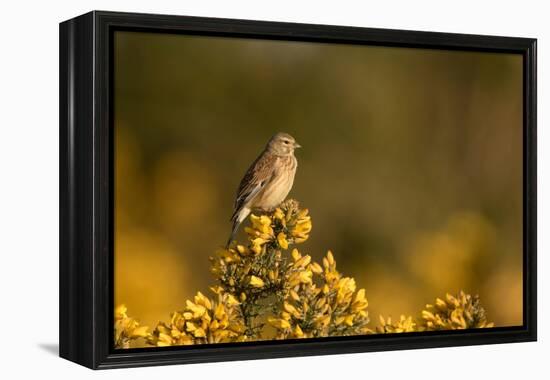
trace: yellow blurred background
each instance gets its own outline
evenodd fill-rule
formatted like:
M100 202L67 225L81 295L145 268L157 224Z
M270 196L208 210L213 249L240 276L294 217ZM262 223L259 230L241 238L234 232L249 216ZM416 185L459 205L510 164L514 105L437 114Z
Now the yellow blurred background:
M297 152L299 166L291 196L311 211L313 229L309 239L300 249L317 260L331 248L341 271L366 289L372 323L376 323L378 315L418 314L425 304L448 292L464 291L479 295L490 320L501 326L522 324L522 59L521 55L192 36L130 32L115 32L115 48L115 303L126 303L130 314L151 327L182 307L198 290L207 293L214 280L209 271L209 256L227 241L235 191L243 174L274 132L290 132L304 148Z

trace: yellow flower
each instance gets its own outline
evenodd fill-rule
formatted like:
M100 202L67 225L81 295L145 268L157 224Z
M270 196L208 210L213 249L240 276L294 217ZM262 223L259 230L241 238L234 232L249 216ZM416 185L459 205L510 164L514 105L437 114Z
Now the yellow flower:
M269 323L273 326L279 329L286 329L290 328L290 323L287 321L283 319L279 318L269 317L268 320Z
M303 331L299 325L296 325L294 329L293 334L295 337L300 338L304 336L304 335Z
M300 243L306 241L309 237L309 232L310 232L312 228L312 224L309 218L309 216L307 220L303 220L296 224L295 228L292 230L292 234L295 238L296 243Z
M351 298L351 294L356 290L355 279L346 277L341 279L340 279L336 287L337 289L337 302L339 303L348 302Z
M227 263L236 262L240 261L240 258L236 251L232 248L228 248L230 249L221 249L217 251L218 256Z
M321 274L323 270L321 266L318 263L314 262L310 264L310 270L316 274Z
M237 300L233 295L229 294L225 294L224 297L224 302L227 306L232 307L233 307L240 304L239 303Z
M273 229L271 226L271 219L266 215L257 216L251 213L250 220L253 226L245 228L245 231L252 237L261 237L267 240L273 237Z
M294 267L299 268L305 268L311 261L311 257L308 255L306 255L297 260L294 264Z
M345 316L344 323L345 321L346 325L351 326L353 325L354 315L352 314Z
M249 283L251 286L259 288L263 287L265 285L263 280L260 278L253 275L250 278Z
M416 324L411 316L406 317L402 314L397 322L392 322L391 316L386 319L382 316L379 317L380 325L375 328L378 333L396 333L411 332L416 331Z
M116 320L120 320L126 318L127 318L127 308L123 303L115 308L115 318Z
M365 296L365 289L360 289L355 295L354 301L353 301L351 310L355 313L365 309L368 307L368 302Z
M280 208L276 208L273 214L273 218L280 221L283 227L286 227L286 224L285 215L281 209Z
M324 315L319 317L315 320L315 324L318 328L322 328L321 329L329 325L331 319L330 316L331 315Z
M198 318L202 316L206 312L206 308L202 305L198 305L187 299L186 303L187 309L193 313L193 318Z
M441 311L446 311L447 309L447 304L442 299L438 298L436 298L436 300L435 304L437 308Z
M296 318L300 318L300 314L296 308L292 305L287 302L284 302L283 307L285 311L286 311L290 314L296 317Z
M293 223L289 223L289 229L293 238L295 243L301 243L305 241L309 238L309 233L311 232L312 226L311 218L308 214L308 210L306 209L298 212L295 219L294 219Z
M282 249L288 249L289 244L286 238L286 234L284 232L280 232L277 236L277 241L279 245Z
M144 338L148 336L148 326L139 326L141 327L136 327L131 333L130 337L133 338L143 337Z
M197 328L193 333L196 338L201 338L206 336L206 335L205 331L201 328Z
M345 319L345 317L344 316L340 316L334 319L334 321L335 325L339 325L343 323Z
M206 297L199 291L195 297L194 298L195 303L199 305L203 306L210 310L212 309L212 304L210 300Z
M259 238L252 239L250 249L256 254L260 254L262 251L264 245L268 240L258 237Z
M248 248L242 245L237 245L236 247L237 251L240 254L244 256L248 255L250 252Z
M288 283L290 287L293 287L302 283L306 284L307 283L312 283L312 272L309 270L304 269L297 272L294 272L289 278Z
M329 250L327 253L326 257L328 261L329 265L334 265L335 262L332 252Z
M268 272L268 276L271 281L276 281L278 278L278 271L275 271L271 269Z

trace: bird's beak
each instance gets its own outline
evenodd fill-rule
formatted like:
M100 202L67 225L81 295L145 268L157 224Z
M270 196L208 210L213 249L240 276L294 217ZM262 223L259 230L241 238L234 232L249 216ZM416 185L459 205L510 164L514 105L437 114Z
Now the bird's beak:
M296 148L301 148L302 146L296 142L294 144L295 149Z

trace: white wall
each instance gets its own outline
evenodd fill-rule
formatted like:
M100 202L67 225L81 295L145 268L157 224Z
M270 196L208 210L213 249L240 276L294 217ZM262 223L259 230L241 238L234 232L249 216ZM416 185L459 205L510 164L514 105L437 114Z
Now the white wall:
M0 170L1 176L0 239L2 262L0 277L0 377L7 379L42 375L76 379L93 377L114 378L122 375L134 379L170 377L175 378L263 379L326 378L439 378L443 379L486 378L518 378L524 375L549 374L548 357L542 350L550 351L548 321L548 281L544 278L549 268L545 254L550 248L548 229L550 212L550 139L545 124L549 102L549 61L550 31L545 1L476 1L464 0L452 2L415 0L389 1L317 1L281 0L265 2L195 0L53 1L10 1L3 4L1 27L0 90L3 98L0 113ZM58 22L93 9L128 11L373 27L534 37L539 39L539 286L539 311L539 343L485 346L270 360L93 372L58 358L54 354L57 345L58 221Z

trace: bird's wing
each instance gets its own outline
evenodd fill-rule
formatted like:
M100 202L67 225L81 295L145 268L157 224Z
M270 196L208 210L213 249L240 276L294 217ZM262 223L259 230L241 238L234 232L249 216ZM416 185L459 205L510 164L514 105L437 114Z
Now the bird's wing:
M278 157L273 155L262 153L253 163L247 171L240 183L235 202L233 215L231 219L233 220L237 215L239 210L250 201L270 182L273 177L276 158Z

